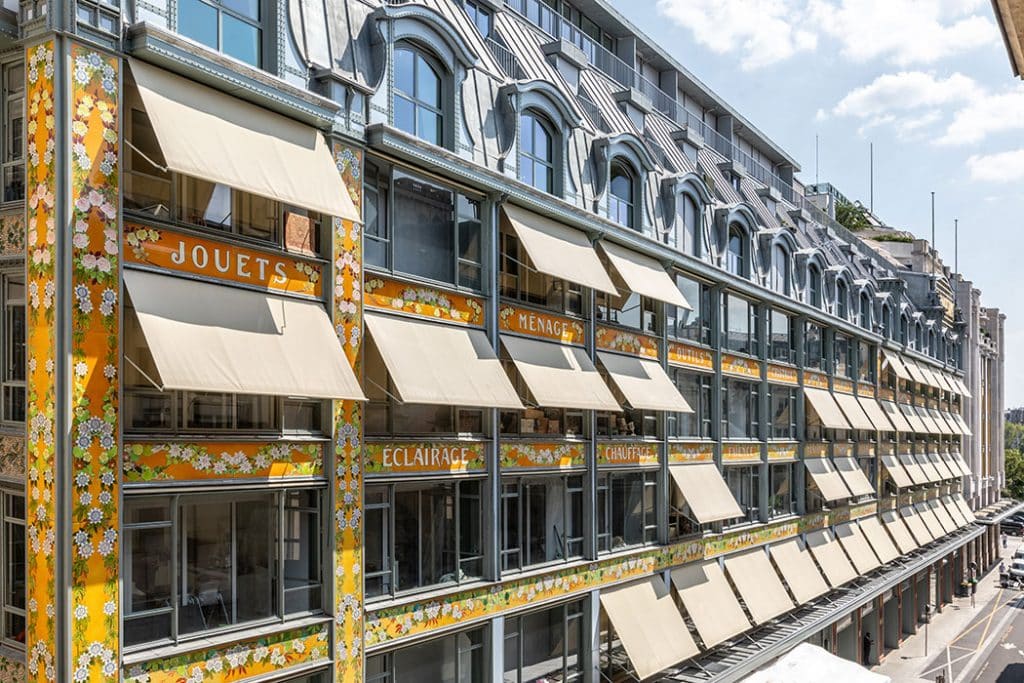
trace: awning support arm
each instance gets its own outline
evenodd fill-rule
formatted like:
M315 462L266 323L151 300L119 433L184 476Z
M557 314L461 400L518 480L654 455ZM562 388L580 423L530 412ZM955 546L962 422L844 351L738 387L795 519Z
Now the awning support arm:
M136 370L155 388L160 392L164 392L164 387L155 381L137 364L128 356L126 354L124 357L127 362Z

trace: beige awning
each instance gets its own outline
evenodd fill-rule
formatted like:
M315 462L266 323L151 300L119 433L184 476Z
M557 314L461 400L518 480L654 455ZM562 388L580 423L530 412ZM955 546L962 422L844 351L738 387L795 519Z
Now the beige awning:
M825 501L831 502L848 498L852 495L844 483L843 479L828 458L805 458L804 465Z
M946 509L938 499L929 499L926 503L938 521L940 525L947 534L955 532L959 526L950 515Z
M639 679L644 679L696 655L699 651L665 581L659 575L600 591L600 602L628 656Z
M914 505L914 509L917 515L923 522L934 539L939 539L945 536L946 532L942 525L930 508L926 502L919 502Z
M954 436L967 436L970 434L965 434L966 423L962 423L962 418L958 415L950 412L942 411L941 414L952 431Z
M943 481L962 478L958 471L954 472L942 457L940 453L934 451L927 454L929 459L929 460L939 473Z
M669 472L679 492L690 509L695 520L699 523L704 524L743 516L743 512L734 498L716 465L712 463L699 463L683 465L669 465Z
M769 546L771 558L782 575L792 594L798 604L803 605L828 592L830 588L815 564L812 557L797 537Z
M976 516L964 498L962 494L958 493L953 496L953 500L964 516L969 522L973 522L976 520Z
M897 431L891 422L886 416L885 412L876 399L869 397L863 397L859 396L858 401L861 407L873 425L876 431L888 432Z
M959 413L950 413L960 428L960 433L964 436L972 436L972 431L969 426L965 418Z
M896 431L902 433L913 433L913 428L906 419L902 412L894 402L882 400L879 403L890 422L896 427Z
M840 393L835 393L833 396L848 421L853 428L858 430L875 431L874 425L862 408L855 395Z
M162 389L358 400L366 400L322 303L142 271L126 270L123 277L138 321L159 376L152 378Z
M905 404L899 404L899 407L904 417L910 426L912 432L924 434L930 433L930 429L920 418L912 406Z
M941 435L952 435L955 433L949 426L938 410L929 408L925 409L938 429L938 433Z
M834 457L833 462L835 467L846 485L855 497L875 495L875 488L867 478L855 459L851 457Z
M717 561L713 560L708 562L685 565L671 570L671 577L685 609L697 630L705 648L710 648L748 630L751 626Z
M315 128L135 59L128 59L131 71L167 168L178 173L193 176L300 207L358 222L362 220L343 181L327 141Z
M928 476L914 457L908 453L903 453L898 456L899 461L911 479L914 485L921 485L926 484L930 481Z
M950 453L945 451L940 451L939 456L946 468L950 471L952 480L959 479L964 476L958 464Z
M889 474L891 480L898 489L911 487L914 483L906 471L900 464L898 458L894 455L883 455L880 459L884 468Z
M649 360L627 355L598 351L597 356L612 381L632 408L640 409L692 413L692 409L664 370L657 361Z
M951 454L952 459L958 469L963 476L967 477L973 475L968 465L959 451L953 451Z
M925 381L926 385L934 388L941 389L941 385L935 374L931 368L923 364L918 364L918 369Z
M914 455L915 460L918 464L927 479L928 483L937 483L941 482L943 478L937 469L932 463L927 454L922 453L918 453Z
M514 205L506 203L502 205L502 216L505 223L517 235L536 271L617 296L618 292L602 264L598 255L586 233Z
M971 522L964 516L963 512L956 503L951 496L944 496L941 501L947 512L957 525L958 528L965 526Z
M655 259L614 243L602 240L600 244L612 267L631 292L677 306L690 309L691 307L675 284L672 278L661 264Z
M932 435L939 435L941 432L930 416L925 408L920 406L910 406L920 422L924 427L924 433Z
M959 393L957 388L951 380L950 376L945 371L942 371L934 373L942 385L943 390L953 393Z
M903 361L913 381L925 385L930 383L916 362L910 359L907 359Z
M912 506L905 506L899 510L903 522L905 523L916 543L920 546L926 545L936 538L922 517Z
M804 394L808 402L818 416L825 428L847 430L851 428L831 392L826 390L804 387Z
M762 624L794 608L795 604L783 584L764 549L759 547L748 551L728 556L724 560L725 569L753 619L756 626Z
M914 381L903 362L897 353L884 349L882 350L884 362L888 364L893 370L897 377L904 380Z
M829 584L834 588L841 586L857 577L857 571L847 558L842 548L829 530L823 529L808 533L805 538L808 548L820 567Z
M604 411L621 411L621 407L584 350L578 347L501 334L501 341L537 404L543 407L556 407L599 410Z
M958 377L953 377L952 381L958 390L958 393L962 396L971 399L972 395L968 388L962 379Z
M878 567L881 563L870 546L865 536L855 521L835 526L835 535L840 544L847 554L857 572L862 575L866 574Z
M919 547L919 543L915 541L906 524L898 513L894 510L886 510L881 513L882 523L899 550L903 554L907 554Z
M884 565L900 557L900 553L877 516L872 515L858 520L860 528L875 554Z
M935 409L930 409L931 415L942 431L944 435L960 435L960 431L959 427L951 417L946 412Z
M522 409L523 405L483 331L457 326L367 312L364 316L367 330L387 369L399 399L405 403Z

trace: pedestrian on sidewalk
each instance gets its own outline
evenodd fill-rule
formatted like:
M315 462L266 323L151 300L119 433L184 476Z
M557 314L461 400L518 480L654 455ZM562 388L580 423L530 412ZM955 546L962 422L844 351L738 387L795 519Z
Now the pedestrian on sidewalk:
M866 666L870 666L871 651L874 640L870 631L865 631L862 644L863 646L863 656L862 663Z
M1007 537L1004 531L1001 535L1002 539L1002 545L1003 549L1007 549Z

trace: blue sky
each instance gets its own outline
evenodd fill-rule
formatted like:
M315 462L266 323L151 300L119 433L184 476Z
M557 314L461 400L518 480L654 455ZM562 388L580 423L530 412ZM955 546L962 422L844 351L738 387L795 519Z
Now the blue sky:
M874 211L886 222L925 238L930 238L930 191L936 192L936 242L946 264L953 265L953 221L959 218L959 268L982 290L983 305L1000 308L1007 316L1007 407L1024 404L1024 323L1024 290L1018 279L1024 267L1024 82L1014 79L989 0L612 0L616 7L661 46L671 46L672 55L800 163L803 182L815 182L815 135L819 136L818 178L835 184L847 197L869 202L869 143L875 144Z

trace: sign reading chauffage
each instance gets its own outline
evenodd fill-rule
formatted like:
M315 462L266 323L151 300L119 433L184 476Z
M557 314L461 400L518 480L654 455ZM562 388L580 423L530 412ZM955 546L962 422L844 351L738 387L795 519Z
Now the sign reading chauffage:
M271 291L319 297L322 291L322 265L313 260L256 249L163 228L156 228L129 224L125 230L125 260L132 263L250 286Z

